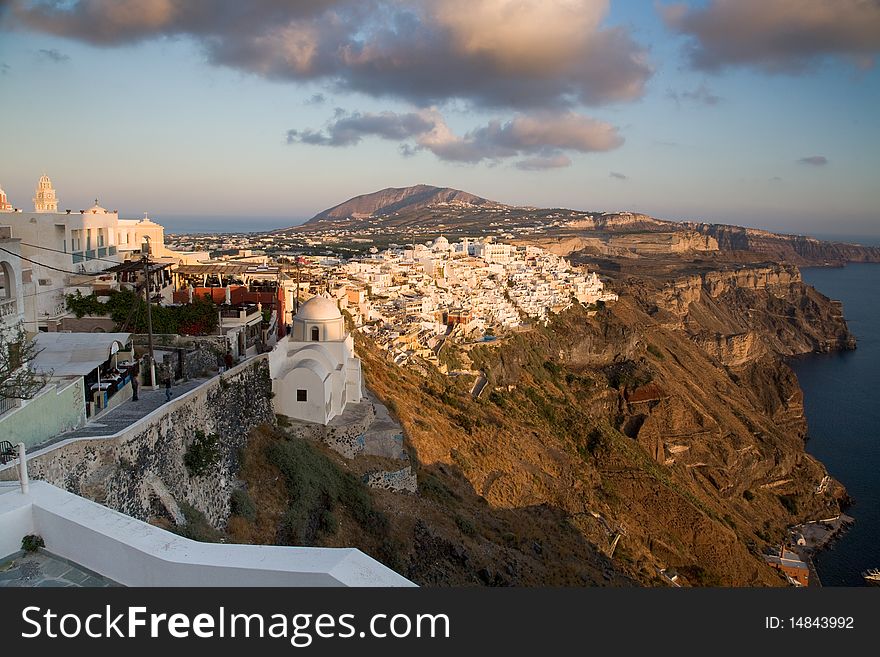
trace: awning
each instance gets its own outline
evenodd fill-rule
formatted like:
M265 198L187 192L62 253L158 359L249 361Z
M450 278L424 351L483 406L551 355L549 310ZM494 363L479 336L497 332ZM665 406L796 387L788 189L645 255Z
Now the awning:
M32 362L33 369L39 372L60 376L87 375L104 362L114 353L124 348L130 341L131 333L83 333L41 332L34 337L38 353Z
M235 263L212 263L210 264L200 264L180 265L176 270L178 274L185 275L212 275L221 274L229 276L245 274L251 265Z
M127 261L103 270L107 273L119 273L142 272L144 268L143 262L139 261ZM159 271L168 267L174 263L150 261L149 266L151 272Z

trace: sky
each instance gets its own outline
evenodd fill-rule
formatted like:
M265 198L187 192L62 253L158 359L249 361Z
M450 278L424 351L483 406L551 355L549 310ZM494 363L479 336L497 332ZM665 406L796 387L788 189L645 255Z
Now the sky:
M289 225L358 194L421 183L453 187L508 204L609 211L630 209L665 218L740 224L802 234L880 236L880 76L876 60L880 46L880 0L709 0L689 2L638 0L221 0L8 0L0 3L0 185L15 206L29 209L39 175L51 176L62 208L81 209L99 203L130 218L148 211L154 220L220 230L220 224L252 222L255 229Z

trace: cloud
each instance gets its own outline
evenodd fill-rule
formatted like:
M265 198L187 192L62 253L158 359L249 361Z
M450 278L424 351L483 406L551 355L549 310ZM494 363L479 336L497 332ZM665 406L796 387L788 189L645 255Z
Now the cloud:
M701 83L699 86L692 90L688 90L677 92L671 89L667 90L667 97L673 100L678 107L682 102L687 102L711 106L717 105L722 101L721 97L713 93L705 83Z
M56 49L41 49L37 51L39 55L48 60L55 63L61 63L70 60L70 56L63 53Z
M621 180L627 180L628 176L622 173L616 172L610 172L609 177Z
M8 73L11 69L11 68L8 64L4 63L0 63L0 74L4 75Z
M322 93L315 93L309 98L304 101L304 104L309 105L324 105L327 101L327 97Z
M123 46L142 40L181 36L190 37L202 46L210 62L274 79L322 82L338 90L402 99L421 107L462 99L476 106L524 109L570 107L632 100L640 97L652 72L645 48L635 42L627 28L605 26L610 0L333 0L249 0L25 0L10 0L5 22L12 27L58 35L104 47Z
M407 157L421 151L429 151L442 160L462 163L497 162L503 159L526 156L517 166L530 170L568 166L572 162L563 151L586 153L611 150L620 146L624 140L613 125L572 112L539 111L529 114L519 114L509 121L493 120L460 136L454 133L436 108L407 113L338 113L320 130L289 130L287 142L326 146L352 146L369 136L407 142L401 146L401 153Z
M824 166L829 163L828 159L824 156L818 155L803 157L798 160L798 163L806 165L817 166Z
M733 66L747 66L778 73L801 73L825 57L845 57L862 67L873 66L874 57L880 49L880 3L876 0L711 0L706 6L690 7L682 3L662 6L660 10L666 25L675 32L689 37L688 56L694 68L713 71Z
M293 130L288 131L287 139L288 143L301 143L339 147L357 145L364 137L374 136L390 140L403 140L424 134L434 129L435 121L431 112L399 114L392 112L348 114L337 110L333 118L322 131L308 130L299 131Z

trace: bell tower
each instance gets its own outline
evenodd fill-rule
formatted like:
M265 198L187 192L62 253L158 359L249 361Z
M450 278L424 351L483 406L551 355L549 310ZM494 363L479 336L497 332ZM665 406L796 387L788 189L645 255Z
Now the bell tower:
M8 202L6 193L0 186L0 212L8 212L13 210L12 205Z
M56 197L56 193L48 176L44 175L40 177L36 190L36 194L33 200L34 204L34 210L37 212L58 212L58 203Z

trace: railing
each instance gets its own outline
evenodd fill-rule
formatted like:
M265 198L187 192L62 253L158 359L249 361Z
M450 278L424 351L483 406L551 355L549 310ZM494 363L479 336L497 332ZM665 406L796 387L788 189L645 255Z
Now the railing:
M256 305L242 308L221 308L220 313L221 317L228 318L244 319L258 313L259 311Z
M0 301L0 319L4 319L18 314L17 302L14 298Z
M7 412L17 407L17 400L9 398L0 398L0 416Z

